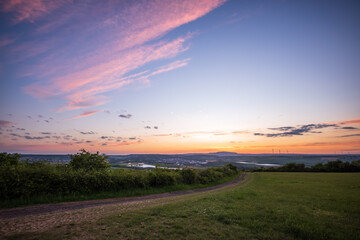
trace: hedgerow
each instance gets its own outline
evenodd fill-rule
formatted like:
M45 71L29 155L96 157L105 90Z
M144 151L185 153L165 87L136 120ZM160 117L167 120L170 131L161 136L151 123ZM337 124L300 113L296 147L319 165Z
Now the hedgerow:
M20 161L20 154L14 154L0 153L0 199L13 199L27 197L49 195L64 195L76 193L82 193L86 194L107 191L118 191L123 189L138 188L148 188L181 184L203 184L215 182L224 177L237 174L237 168L230 164L223 167L211 168L200 170L187 168L180 170L175 170L158 168L151 170L128 170L120 169L110 170L110 164L108 164L107 157L98 153L92 154L83 150L75 155L71 155L71 160L69 164L51 164L47 162L34 162Z

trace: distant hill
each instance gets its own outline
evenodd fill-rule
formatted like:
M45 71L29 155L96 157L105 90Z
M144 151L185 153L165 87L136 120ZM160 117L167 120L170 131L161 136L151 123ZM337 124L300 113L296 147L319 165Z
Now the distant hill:
M209 155L215 155L220 157L233 156L239 156L239 154L234 152L230 152L222 151L221 152L209 153Z

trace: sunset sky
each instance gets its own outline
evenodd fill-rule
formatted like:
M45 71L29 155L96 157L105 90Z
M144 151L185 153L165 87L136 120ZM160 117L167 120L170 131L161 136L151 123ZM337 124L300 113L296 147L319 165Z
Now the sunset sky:
M109 0L97 1L53 0L2 0L0 7L0 151L24 153L73 153L81 149L109 154L146 153L186 153L228 151L242 153L310 153L360 153L360 1L302 0L297 1L273 0L266 1L248 0L169 0L123 1Z

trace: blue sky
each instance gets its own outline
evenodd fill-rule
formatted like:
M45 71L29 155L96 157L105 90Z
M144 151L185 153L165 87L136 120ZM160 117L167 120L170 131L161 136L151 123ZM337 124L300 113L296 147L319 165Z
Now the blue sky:
M360 4L356 1L197 1L149 1L137 2L125 1L120 3L91 1L81 4L68 0L50 2L38 0L32 2L7 0L1 4L0 61L1 94L0 99L0 151L43 153L63 153L74 152L82 148L108 153L185 152L202 152L222 150L253 153L270 152L272 148L289 149L293 152L311 153L360 152L359 122L360 58ZM270 137L269 132L278 131L271 129L288 126L294 130L307 129L299 134L280 134ZM314 128L304 127L310 124L318 124Z

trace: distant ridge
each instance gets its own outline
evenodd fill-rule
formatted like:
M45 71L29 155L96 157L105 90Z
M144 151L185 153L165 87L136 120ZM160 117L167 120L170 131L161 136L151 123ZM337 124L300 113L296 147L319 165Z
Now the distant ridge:
M209 155L215 155L220 157L225 156L239 156L239 154L234 152L233 152L219 151L221 152L209 153Z

